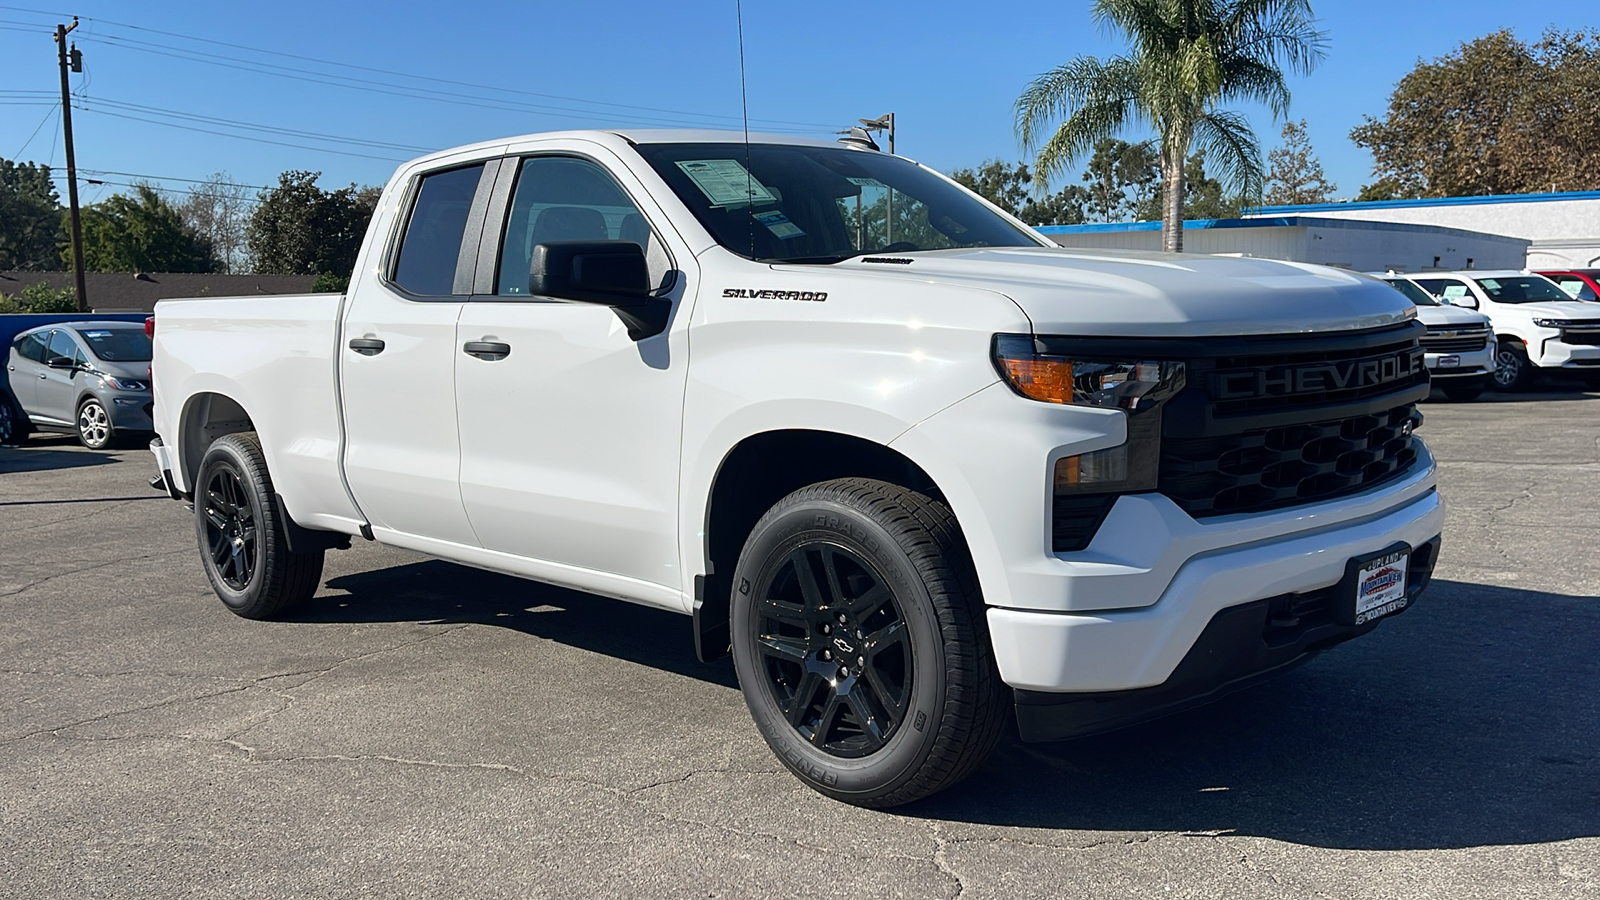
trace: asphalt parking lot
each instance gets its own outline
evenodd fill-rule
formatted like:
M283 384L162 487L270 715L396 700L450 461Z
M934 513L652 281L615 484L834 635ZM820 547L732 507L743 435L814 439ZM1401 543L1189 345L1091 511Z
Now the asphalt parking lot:
M0 453L0 895L8 897L1323 897L1600 898L1600 527L1600 393L1557 392L1427 404L1423 433L1439 458L1450 519L1434 586L1410 612L1270 684L1179 717L1076 743L1026 746L1008 738L984 771L950 792L891 813L854 809L809 792L778 766L751 725L729 666L696 663L687 618L476 571L367 543L330 556L318 602L289 622L248 622L229 615L211 593L199 567L190 512L150 491L147 452L89 453L63 437Z

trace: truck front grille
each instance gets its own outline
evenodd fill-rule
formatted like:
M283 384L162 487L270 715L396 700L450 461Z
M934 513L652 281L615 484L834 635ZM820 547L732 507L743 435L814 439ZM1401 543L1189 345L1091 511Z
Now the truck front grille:
M1576 327L1570 327L1562 329L1561 341L1569 345L1584 346L1595 346L1600 345L1600 319L1593 322L1587 321L1576 323Z
M1453 328L1442 326L1429 326L1426 334L1421 341L1424 351L1434 353L1457 353L1481 351L1488 346L1490 335L1489 329L1483 327L1463 328Z
M1346 334L1219 339L1215 354L1191 354L1186 361L1189 387L1164 405L1158 490L1195 518L1262 511L1350 495L1403 475L1419 457L1411 432L1422 420L1414 407L1429 391L1428 374L1423 364L1424 325L1414 321L1405 325ZM1260 348L1255 352L1239 352L1241 347Z
M1404 472L1417 458L1411 434L1420 418L1411 403L1376 414L1250 430L1235 435L1163 440L1160 490L1192 516L1199 517L1278 508L1340 496L1377 485Z

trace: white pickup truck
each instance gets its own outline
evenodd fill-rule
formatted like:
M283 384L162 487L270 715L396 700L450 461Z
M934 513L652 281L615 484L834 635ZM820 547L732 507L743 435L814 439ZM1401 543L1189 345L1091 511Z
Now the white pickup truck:
M273 616L317 591L324 551L360 537L475 566L692 615L696 652L708 661L731 652L747 705L775 754L804 782L842 801L883 807L948 787L983 763L1014 708L1023 739L1050 740L1100 731L1200 703L1366 632L1415 601L1436 562L1443 516L1432 456L1413 432L1428 385L1414 306L1376 280L1321 267L1250 259L1063 250L945 177L906 159L833 144L699 132L572 132L499 139L406 163L386 186L346 294L188 300L157 305L154 355L156 459L167 492L193 503L203 565L222 602L243 617Z

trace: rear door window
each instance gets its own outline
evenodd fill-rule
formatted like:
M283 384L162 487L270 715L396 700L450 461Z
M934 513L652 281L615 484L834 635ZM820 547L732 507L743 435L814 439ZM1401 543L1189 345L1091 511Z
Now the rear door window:
M446 296L470 293L470 271L464 281L468 288L457 292L457 266L463 257L462 246L484 167L480 164L423 175L402 237L392 278L394 284L410 293L423 296ZM477 248L471 247L467 255L471 260Z
M13 346L22 358L35 362L43 363L48 332L37 332L19 337Z
M1553 279L1562 290L1574 299L1581 300L1596 300L1596 295L1594 289L1581 279L1574 276L1555 276Z

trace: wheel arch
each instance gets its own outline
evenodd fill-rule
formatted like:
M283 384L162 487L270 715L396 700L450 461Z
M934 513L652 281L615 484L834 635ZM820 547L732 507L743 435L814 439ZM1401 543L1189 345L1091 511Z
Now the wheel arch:
M948 505L945 495L924 468L902 452L874 440L839 432L799 428L762 431L742 438L722 457L707 494L701 535L706 575L695 576L693 609L697 655L706 663L727 654L729 643L729 605L734 567L752 527L779 499L806 485L843 477L873 478L916 491Z
M231 396L219 392L203 391L194 394L185 400L179 420L179 462L185 484L193 489L201 461L206 451L215 440L227 434L257 430L254 420L242 404Z

